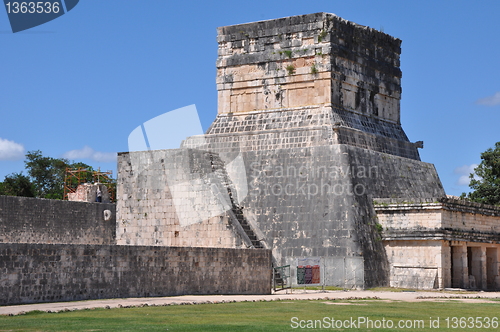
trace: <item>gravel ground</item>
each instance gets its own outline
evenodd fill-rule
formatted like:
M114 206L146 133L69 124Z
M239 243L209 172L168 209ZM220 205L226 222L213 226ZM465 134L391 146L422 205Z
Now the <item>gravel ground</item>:
M424 301L446 301L450 300L474 303L491 301L491 299L500 299L500 292L469 292L447 291L405 291L401 292L381 291L329 291L299 290L295 289L291 292L280 291L270 295L192 295L165 297L128 298L97 300L32 304L5 306L0 306L0 315L15 315L36 310L50 312L87 309L88 308L112 308L138 306L156 306L188 304L213 303L252 301L295 300L316 300L321 299L325 300L348 299L366 299L373 298L391 301L405 301L409 302Z

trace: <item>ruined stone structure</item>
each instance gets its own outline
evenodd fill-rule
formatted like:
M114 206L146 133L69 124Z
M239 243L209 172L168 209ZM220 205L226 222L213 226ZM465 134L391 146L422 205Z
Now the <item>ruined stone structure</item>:
M94 184L90 183L85 183L79 185L74 193L68 193L68 201L92 202L97 202L98 193L100 192L101 201L99 202L106 203L110 203L110 195L108 189L105 184L99 183Z
M0 243L0 264L2 273L0 277L0 305L30 303L115 298L171 296L190 294L270 294L270 252L265 250L246 250L219 248L159 247L145 246L89 245L13 243Z
M291 284L321 280L321 284L348 287L390 286L417 288L441 288L452 287L489 289L500 288L498 247L500 240L498 209L446 198L434 165L421 162L417 149L424 147L422 142L410 143L400 124L401 72L399 68L400 40L376 30L349 22L332 14L318 13L218 28L219 46L217 64L218 114L206 135L187 138L179 149L119 153L117 242L123 244L132 244L222 247L260 247L272 249L274 266L291 265Z
M230 139L217 139L226 142L239 142L242 150L265 150L271 148L288 148L343 144L418 160L418 154L414 144L409 142L400 125L401 72L399 68L400 40L375 30L346 21L332 14L320 13L218 28L219 56L217 62L218 116L207 133L234 137Z
M380 223L384 229L384 244L391 268L390 285L396 287L425 288L449 288L482 289L487 290L500 289L499 265L500 259L500 207L489 206L442 197L428 200L419 200L402 202L394 199L376 199L375 209Z
M390 267L377 226L377 217L372 202L373 197L422 199L444 196L444 191L433 165L420 161L416 144L409 141L401 127L399 102L401 95L399 59L401 41L381 32L346 21L332 14L313 14L218 28L219 56L217 62L218 116L204 137L190 137L180 149L124 153L118 155L118 215L117 242L125 244L217 246L222 247L262 247L272 249L275 265L291 265L294 281L298 259L317 257L323 262L323 280L326 284L353 287L385 285L389 279ZM184 216L195 211L212 211L196 219Z

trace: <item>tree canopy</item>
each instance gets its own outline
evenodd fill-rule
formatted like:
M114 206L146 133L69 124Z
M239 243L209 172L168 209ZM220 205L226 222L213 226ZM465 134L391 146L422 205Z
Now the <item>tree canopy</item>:
M467 198L472 201L485 204L496 205L500 205L500 142L496 142L494 148L490 148L481 154L481 163L474 169L474 173L470 174L470 178L471 180L469 186L473 191L468 194L462 194L462 198Z
M67 159L58 159L50 157L44 157L41 151L37 150L38 151L31 151L26 154L25 166L35 188L36 197L59 199L63 199L65 170L71 165Z
M20 173L13 173L5 177L4 182L0 182L0 194L4 195L15 196L35 197L35 190L34 186L28 177Z

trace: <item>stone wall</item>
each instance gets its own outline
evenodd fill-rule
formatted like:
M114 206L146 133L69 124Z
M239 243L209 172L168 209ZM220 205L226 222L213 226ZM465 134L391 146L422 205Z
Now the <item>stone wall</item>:
M375 199L375 210L376 210L379 223L386 229L423 229L421 228L433 229L440 228L442 224L441 216L443 211L441 203L427 203L423 204L417 203L404 203L396 205L384 205L379 199Z
M448 198L442 201L444 209L442 213L442 227L447 228L458 229L483 233L495 233L500 234L500 207L487 205L460 200L456 200Z
M271 282L271 254L269 250L257 249L188 248L170 247L46 244L11 244L1 243L0 248L0 305L113 298L184 295L182 294L269 294Z
M218 173L224 171L224 167L215 167L214 160L219 159L216 154L205 151L189 149L174 149L143 152L118 153L117 206L118 220L116 230L118 244L171 246L220 247L227 248L246 248L226 213L229 207L225 208L223 204L230 205L227 189ZM216 192L225 197L228 202L218 200Z
M386 242L385 248L389 260L390 268L390 287L422 289L431 289L449 287L451 285L445 285L445 276L442 274L449 270L443 268L450 259L449 254L449 247L445 241L436 240L422 241L400 241L396 240Z
M116 211L115 204L75 202L24 197L0 196L0 242L9 243L59 243L82 244L115 244Z

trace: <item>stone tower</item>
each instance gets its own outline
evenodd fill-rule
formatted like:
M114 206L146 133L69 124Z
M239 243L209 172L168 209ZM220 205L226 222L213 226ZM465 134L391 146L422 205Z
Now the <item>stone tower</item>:
M328 285L348 287L367 287L387 284L389 270L373 203L374 198L421 199L444 196L443 188L433 165L420 161L416 144L409 141L400 124L401 72L399 68L400 40L378 31L345 20L333 14L318 13L218 28L219 45L217 65L218 115L200 143L199 137L188 138L180 149L119 154L118 196L128 198L118 203L118 242L160 245L239 246L259 246L272 249L275 266L292 265L292 280L297 280L296 266L308 259L322 263L322 281ZM161 192L149 189L152 174L171 171L181 160L193 174L203 174L205 181L182 190L182 204L173 204L172 182L165 183ZM183 225L180 214L190 211L215 211L195 224ZM203 186L211 187L210 192L226 203L221 204L184 193ZM152 167L143 176L133 175L131 159L141 160ZM161 213L151 215L151 206L162 206ZM217 205L227 207L216 217ZM177 239L185 233L189 239L181 243ZM176 160L165 167L165 160ZM209 240L216 234L219 240Z
M399 68L400 40L370 28L358 25L340 18L332 14L319 13L314 14L218 28L219 54L217 62L218 117L208 132L210 134L241 132L254 135L260 131L273 138L285 137L295 128L308 128L307 140L294 142L301 145L280 145L280 147L306 146L328 144L345 144L408 158L419 160L415 144L410 143L402 129L400 121L401 73ZM284 136L275 130L285 131ZM258 119L255 123L250 119Z

